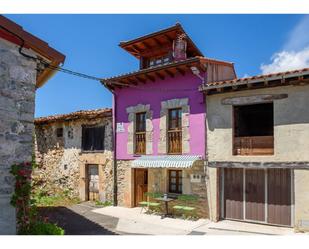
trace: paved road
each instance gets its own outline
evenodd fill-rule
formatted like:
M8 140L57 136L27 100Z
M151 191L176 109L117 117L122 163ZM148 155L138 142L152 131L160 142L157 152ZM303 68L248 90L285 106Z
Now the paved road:
M91 205L85 204L79 204L69 207L51 207L41 208L40 212L43 216L48 217L49 221L57 224L65 229L65 234L68 235L118 235L115 231L118 221L118 219L113 217L102 215L90 211L94 209Z

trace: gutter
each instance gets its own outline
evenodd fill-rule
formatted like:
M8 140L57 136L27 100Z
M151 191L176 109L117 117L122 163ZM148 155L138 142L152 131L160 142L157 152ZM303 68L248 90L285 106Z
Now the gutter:
M101 84L110 92L112 93L113 97L112 113L113 131L113 155L113 206L117 206L118 204L118 200L117 196L118 192L117 169L117 164L116 155L117 155L116 151L117 147L116 129L116 125L117 105L117 97L114 91L108 87L106 83L101 80Z

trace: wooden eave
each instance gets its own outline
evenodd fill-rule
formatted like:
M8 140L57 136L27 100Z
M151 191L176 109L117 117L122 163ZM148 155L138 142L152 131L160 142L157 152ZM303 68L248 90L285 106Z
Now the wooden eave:
M214 82L207 83L199 87L199 91L201 91L208 95L218 94L222 93L238 91L258 89L261 88L274 87L290 85L305 85L309 84L309 68L305 68L303 69L297 70L278 73L266 75L253 76L253 77L237 79L228 81Z
M201 72L205 72L206 69L202 62L200 56L192 58L164 65L145 69L130 73L114 77L103 79L101 81L102 83L111 89L119 88L128 87L140 84L145 84L149 82L155 82L158 80L163 80L167 78L173 78L179 75L183 76L192 69L189 69L193 66L197 67Z
M19 25L5 17L0 14L0 24L8 30L12 32L22 38L25 42L24 47L32 50L36 53L49 61L52 66L58 66L63 63L64 63L65 59L65 55L64 55L53 48L49 46L50 45L37 37L27 32ZM46 68L38 75L37 79L36 88L41 87L56 71ZM17 45L21 45L21 40L15 36L11 34L0 28L0 37L4 39Z
M166 51L172 47L173 41L176 37L178 33L182 33L186 34L187 42L188 40L187 50L191 57L199 56L203 56L202 52L200 51L191 39L186 33L181 25L178 23L173 26L141 37L128 41L119 43L119 46L137 58L140 59L141 56L152 56L152 54L160 54L160 49L161 52Z

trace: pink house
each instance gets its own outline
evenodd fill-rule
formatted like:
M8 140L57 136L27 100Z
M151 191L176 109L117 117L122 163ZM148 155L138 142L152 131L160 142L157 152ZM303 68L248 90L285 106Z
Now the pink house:
M119 43L121 47L140 61L140 70L101 80L103 84L114 93L115 151L115 188L118 205L130 207L138 206L147 200L147 193L157 193L166 194L170 197L176 199L180 196L186 195L197 196L195 207L199 216L208 217L207 192L204 170L204 161L206 153L205 100L203 94L198 91L198 86L208 81L226 80L236 78L233 63L206 58L186 33L179 23L169 28L128 41ZM169 210L173 210L172 205Z

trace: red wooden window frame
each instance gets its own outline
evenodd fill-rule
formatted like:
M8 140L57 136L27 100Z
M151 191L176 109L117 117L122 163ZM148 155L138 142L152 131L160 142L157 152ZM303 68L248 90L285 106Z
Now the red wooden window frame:
M168 184L168 188L170 193L182 194L182 170L169 170ZM172 188L173 185L175 185L175 189ZM174 181L172 180L175 179Z

